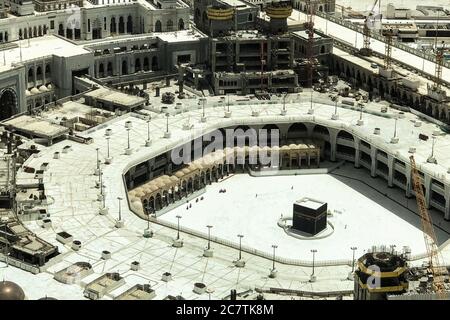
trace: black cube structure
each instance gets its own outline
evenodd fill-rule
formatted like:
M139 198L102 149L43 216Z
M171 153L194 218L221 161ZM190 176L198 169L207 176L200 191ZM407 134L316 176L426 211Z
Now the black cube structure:
M292 229L298 231L307 233L313 235L317 234L326 228L327 224L327 203L309 198L306 197L296 201L293 206L293 224Z

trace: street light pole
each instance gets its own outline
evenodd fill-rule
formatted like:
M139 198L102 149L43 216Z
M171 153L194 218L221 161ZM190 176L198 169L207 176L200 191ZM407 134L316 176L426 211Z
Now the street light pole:
M211 228L214 226L210 225L207 225L208 231L208 242L207 249L210 250L210 240L211 242L210 234Z
M313 254L312 267L312 275L310 276L314 276L315 272L315 254L317 251L316 249L312 249L311 252Z
M107 143L107 158L110 158L110 137L106 137Z
M180 238L180 222L181 216L179 215L176 216L177 220L177 239L175 240L179 240Z
M242 248L242 238L245 237L241 234L236 235L239 237L239 259L237 260L241 260L242 256L241 252Z
M357 249L357 247L353 247L349 248L351 249L353 253L352 254L352 273L354 272L355 260L355 252Z
M119 217L118 221L121 221L121 202L122 198L121 197L117 197L117 198L119 202Z
M127 148L130 149L130 128L127 128Z
M100 168L99 155L99 148L96 148L97 163L97 170L101 169Z
M275 252L278 247L277 245L272 245L273 251L273 261L272 270L275 270Z

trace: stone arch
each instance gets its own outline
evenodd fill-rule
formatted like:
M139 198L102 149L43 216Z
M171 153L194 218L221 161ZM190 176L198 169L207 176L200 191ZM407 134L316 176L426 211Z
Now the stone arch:
M107 74L108 76L112 76L113 74L113 67L112 62L108 62L107 65Z
M60 23L58 29L58 35L63 36L64 36L64 27L62 23Z
M38 30L38 36L42 36L42 27L43 26L39 25Z
M35 25L33 28L33 37L37 37L38 33L37 31L37 27Z
M30 67L28 71L28 82L34 81L34 71L33 67Z
M329 140L329 134L330 136L329 129L327 127L320 125L315 125L313 129L313 133L314 135L318 135L325 138L325 140Z
M133 23L131 15L130 14L127 18L126 31L128 33L132 33L133 31Z
M160 20L157 20L155 24L155 32L161 32L162 30L162 24Z
M157 70L158 68L158 60L157 56L153 56L152 59L152 66L151 64L152 70Z
M43 79L42 70L41 66L38 66L36 69L36 80L38 81Z
M104 68L104 64L102 63L100 63L99 66L99 77L104 77L104 72L105 72Z
M278 125L274 124L267 124L262 127L263 130L266 130L267 138L266 140L260 133L258 136L258 144L264 146L266 145L269 146L273 143L277 143L278 142L278 146L280 143L280 141L276 141L272 141L272 131L278 131L278 136L280 140L281 138L281 131Z
M150 70L149 59L148 57L144 57L143 63L143 67L144 71L148 71Z
M173 31L173 21L170 19L169 19L166 24L166 30L169 31Z
M117 32L116 27L116 19L113 15L113 17L111 17L110 24L110 33L115 33Z
M120 34L126 33L125 32L125 25L124 18L125 17L121 16L119 18L119 26L118 24L119 31L118 29L119 33Z
M136 58L135 63L135 70L136 72L141 70L141 63L140 58Z
M290 125L287 132L287 137L286 135L287 140L292 139L294 139L307 136L307 130L308 132L306 125L303 123L294 123Z
M124 60L122 61L121 74L124 75L128 74L128 64L127 60Z
M0 91L0 120L8 119L12 116L17 113L18 107L18 101L16 92L12 89L11 88L7 88Z
M179 30L183 30L185 29L185 25L184 20L180 18L178 24L178 28Z
M348 132L344 130L340 130L337 135L337 138L340 138L348 140L354 141L354 136Z

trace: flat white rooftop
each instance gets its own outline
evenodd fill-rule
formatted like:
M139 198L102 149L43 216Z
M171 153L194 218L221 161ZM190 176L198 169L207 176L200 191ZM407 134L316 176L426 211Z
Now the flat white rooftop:
M431 149L431 141L418 141L417 136L420 131L430 135L437 126L425 123L417 129L412 121L418 117L409 114L398 122L399 145L391 145L393 120L370 114L363 114L365 125L361 127L355 126L360 112L339 108L340 120L330 120L335 105L327 105L315 102L315 116L307 115L310 93L306 92L299 95L289 95L287 99L287 115L281 117L282 99L272 100L270 104L250 100L238 106L234 100L231 106L232 118L225 119L223 106L209 103L217 98L209 100L206 110L207 123L201 123L202 110L195 101L187 101L183 109L190 110L169 117L170 138L162 138L165 131L166 119L164 114L152 114L150 129L153 142L151 147L144 147L147 136L147 122L130 114L114 119L83 134L93 138L93 143L88 145L66 140L47 147L42 147L38 157L30 157L23 165L38 168L45 162L50 163L44 174L44 182L53 228L43 229L39 220L24 223L30 230L49 242L58 246L62 255L44 273L33 275L14 268L0 268L0 277L16 282L23 287L28 297L34 299L47 295L61 299L82 298L83 286L106 272L119 272L126 280L126 286L119 288L104 299L111 299L137 283L150 283L156 291L157 299L162 299L168 294L176 295L181 294L189 299L207 299L208 295L199 296L192 292L194 282L203 282L213 290L212 299L220 299L228 295L230 289L236 288L241 291L260 286L323 291L328 290L352 290L353 282L344 280L351 268L347 265L316 268L317 282L308 283L311 267L276 265L281 276L275 279L267 278L272 261L245 253L246 267L241 269L234 268L232 263L237 257L237 249L214 244L214 258L201 257L207 241L187 234L181 234L186 246L179 249L172 247L172 240L176 235L176 230L152 224L155 236L149 240L141 236L148 223L139 218L122 202L121 211L125 226L120 229L114 227L118 214L119 203L117 197L127 198L122 175L132 166L217 127L241 124L251 124L311 121L333 127L345 129L396 155L407 158L409 145L417 146L416 160L422 169L447 177L446 169L450 162L450 139L446 136L438 138L437 151L438 166L424 163ZM54 273L77 261L84 261L93 264L94 273L77 285L63 285L52 279ZM101 203L98 199L99 189L95 187L99 177L93 175L96 165L96 148L99 148L99 157L103 161L107 154L107 141L104 136L106 129L112 129L110 154L113 158L112 164L102 166L106 196L105 203L109 210L108 215L99 215ZM56 233L66 231L82 242L82 248L76 252L56 241ZM35 182L34 175L20 170L17 177L18 184ZM130 133L132 155L126 155L127 139L125 122L130 120L134 123ZM341 232L358 232L349 223L346 230L344 218L339 218L336 236ZM160 281L163 272L171 272L175 279L168 283ZM61 153L60 159L53 159L54 152L60 152L67 144L73 148L67 153ZM139 272L130 271L130 263L134 261L140 261L141 267ZM105 261L100 259L103 249L112 252L112 259ZM183 130L183 125L189 118L192 125L192 130ZM375 137L372 133L375 126L381 128L381 135ZM395 234L388 234L383 243L397 239ZM369 104L366 109L380 110L380 104ZM357 219L364 219L364 207L360 207ZM315 99L329 101L325 96L314 93ZM292 202L301 196L296 194L289 200L292 211ZM350 217L349 210L336 217ZM258 215L246 213L249 219L256 219ZM297 180L293 190L302 190ZM249 190L245 190L253 201L255 195ZM347 253L341 258L350 259L350 248ZM449 262L450 252L447 248L445 259ZM259 117L252 116L252 111L260 111ZM341 199L337 199L334 207L339 208ZM275 211L277 219L281 213L278 207ZM423 242L423 237L417 240L418 245ZM411 227L406 223L401 223L407 229ZM290 194L290 186L285 198ZM322 195L313 198L323 199ZM249 240L247 235L243 240Z
M3 71L12 67L11 65L19 63L22 61L27 61L54 55L62 57L68 57L91 53L82 47L52 35L47 35L45 36L23 40L12 42L18 44L18 47L6 50L0 52L0 56L5 54L6 65L0 64L0 71Z
M311 256L310 249L317 249L319 253L316 258L321 261L346 259L350 246L358 246L360 254L374 245L395 244L399 248L410 245L413 255L422 254L426 251L421 230L403 220L393 212L386 208L389 204L377 203L328 174L319 174L271 177L252 177L246 174L240 174L226 178L221 182L210 185L200 201L193 200L188 203L193 206L186 210L187 203L157 218L177 224L177 216L181 216L180 225L207 234L206 225L212 225L211 234L227 241L238 243L237 233L244 235L241 244L271 254L271 244L278 244L277 255L287 259L309 260ZM288 235L277 223L280 218L292 217L292 205L300 196L309 198L303 205L316 209L323 204L310 199L324 199L333 215L327 219L334 225L334 233L323 239L300 240ZM226 189L226 193L219 193L219 189Z

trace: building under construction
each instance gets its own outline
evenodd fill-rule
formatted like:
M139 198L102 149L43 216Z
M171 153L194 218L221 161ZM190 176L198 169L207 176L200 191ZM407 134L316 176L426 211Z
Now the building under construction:
M270 3L262 10L256 5L241 1L215 0L202 0L194 2L194 22L199 29L210 36L208 50L208 64L203 71L206 79L215 94L237 93L246 94L258 92L295 92L298 87L298 76L294 70L294 47L292 34L288 32L287 19L292 14L292 4L288 1ZM188 77L191 69L187 68Z

